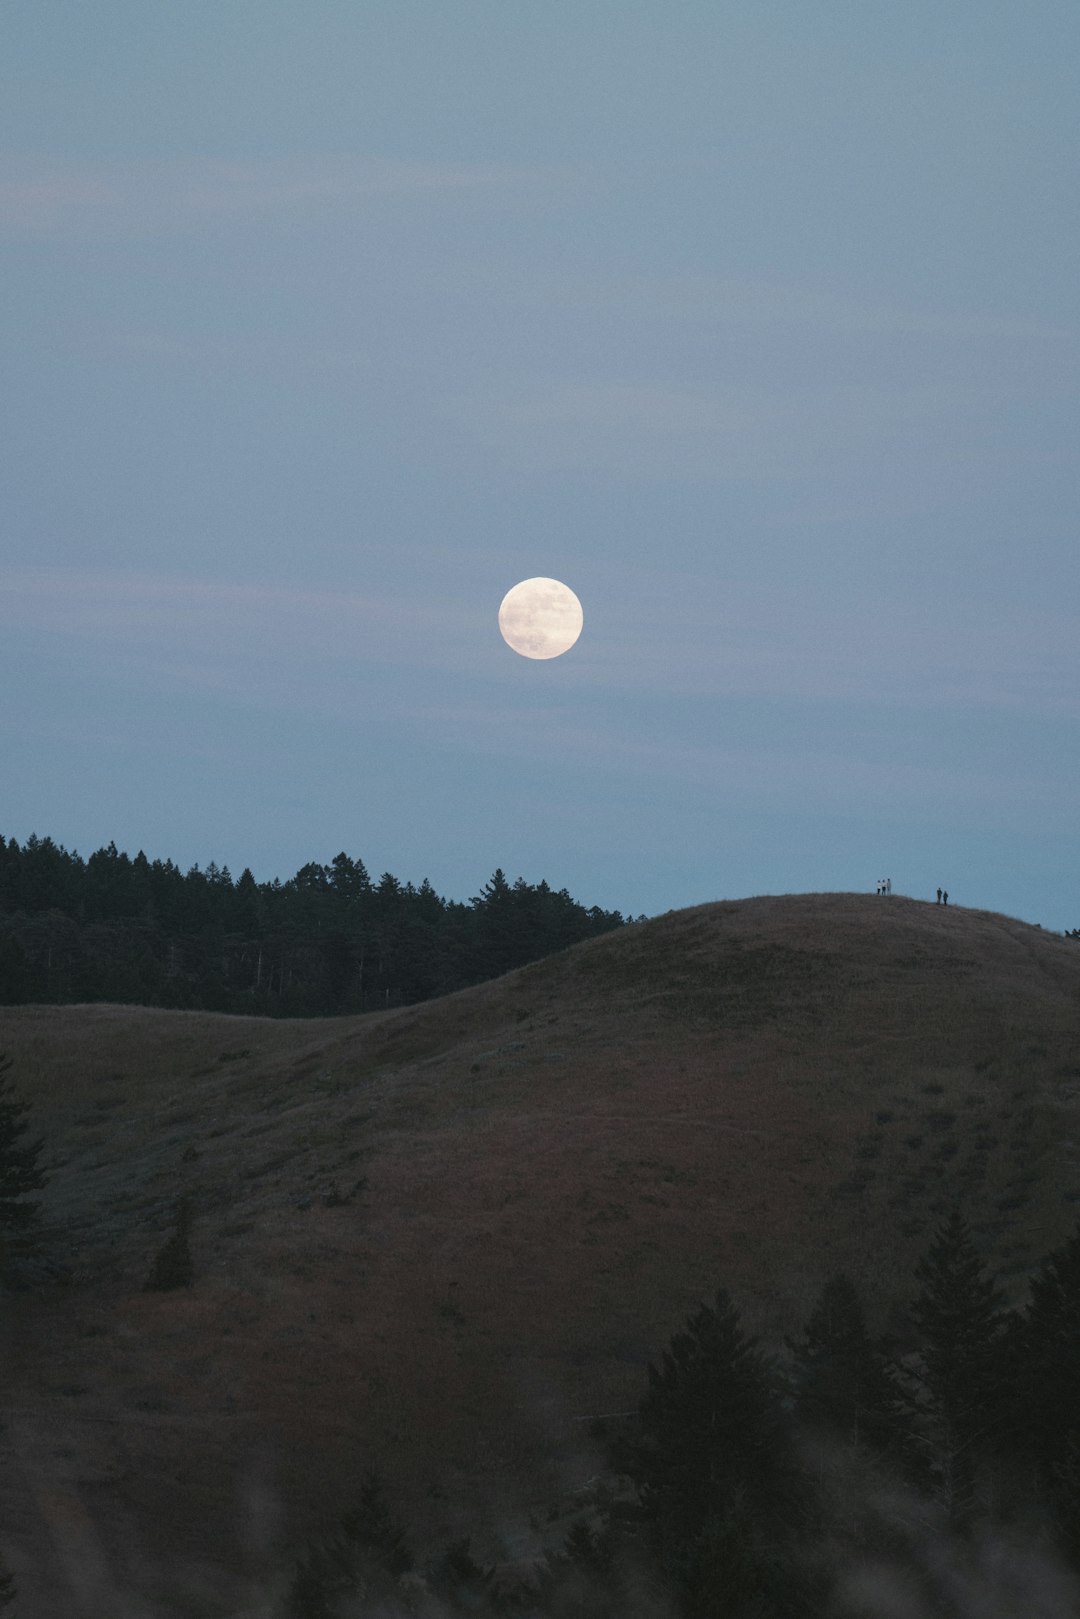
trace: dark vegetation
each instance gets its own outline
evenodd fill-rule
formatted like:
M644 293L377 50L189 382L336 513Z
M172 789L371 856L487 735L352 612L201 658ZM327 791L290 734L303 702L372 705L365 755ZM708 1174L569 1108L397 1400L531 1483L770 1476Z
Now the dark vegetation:
M545 883L509 882L499 869L468 904L443 899L426 879L417 887L386 872L374 883L361 860L339 853L328 866L309 862L289 880L258 883L247 868L235 881L226 866L182 871L171 861L128 856L111 844L85 859L45 838L29 837L23 846L0 836L0 1004L108 1002L286 1017L345 1014L415 1003L475 984L622 925L622 914L585 906Z
M938 1230L916 1270L914 1295L895 1312L896 1329L885 1339L869 1335L856 1289L845 1276L833 1277L783 1361L770 1357L743 1329L737 1308L724 1289L696 1311L650 1367L636 1412L605 1434L610 1468L590 1482L589 1499L547 1555L530 1569L477 1563L469 1539L456 1541L420 1570L375 1472L369 1476L354 1507L297 1561L287 1609L289 1619L327 1619L377 1608L380 1614L558 1615L562 1619L605 1619L662 1612L697 1619L813 1619L826 1615L908 1612L891 1604L917 1591L919 1615L957 1615L1011 1611L997 1571L980 1594L977 1548L1007 1541L1020 1523L1063 1590L1068 1566L1080 1571L1080 1229L1035 1272L1026 1308L1006 1311L958 1210ZM873 1569L887 1606L866 1608L850 1598L865 1569ZM1066 1611L1039 1605L1047 1594L1031 1591L1032 1612Z
M30 1132L29 1105L18 1096L8 1075L13 1063L9 1056L0 1052L0 1277L18 1270L37 1250L39 1238L39 1204L29 1195L45 1186L47 1177L39 1162L44 1146L43 1138L26 1139Z
M39 1205L29 1195L45 1186L47 1178L39 1162L44 1145L42 1138L26 1140L30 1130L28 1104L19 1098L9 1077L13 1059L0 1052L0 1284L22 1281L26 1264L35 1255L38 1245ZM17 1598L14 1578L0 1554L0 1613L12 1607Z
M184 1197L179 1203L175 1229L158 1252L144 1286L146 1292L163 1292L190 1287L195 1276L190 1246L190 1201Z

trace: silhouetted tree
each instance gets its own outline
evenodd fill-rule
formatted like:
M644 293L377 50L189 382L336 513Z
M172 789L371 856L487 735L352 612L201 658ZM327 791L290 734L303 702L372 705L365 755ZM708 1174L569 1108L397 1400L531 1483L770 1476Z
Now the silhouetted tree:
M1012 1436L1016 1449L1033 1470L1058 1519L1060 1533L1071 1556L1080 1562L1080 1225L1070 1239L1045 1259L1031 1281L1030 1300L1010 1335L1012 1382Z
M0 938L0 1004L24 1004L32 1002L39 989L37 976L23 949L11 930L18 917L7 918L7 926Z
M297 1563L287 1602L286 1619L338 1619L339 1609L336 1599L356 1593L358 1583L343 1562L340 1550L316 1545L308 1548Z
M470 1538L466 1537L451 1543L426 1571L426 1583L433 1596L453 1613L484 1614L497 1610L498 1600L494 1567L481 1565L472 1554Z
M357 1595L365 1605L377 1606L379 1613L390 1615L402 1607L397 1581L415 1565L406 1541L406 1533L389 1508L379 1473L373 1469L362 1484L356 1506L342 1515L337 1530L309 1547L296 1566L289 1598L289 1619L336 1619L338 1598Z
M880 1455L888 1451L897 1439L894 1390L886 1369L886 1357L868 1333L859 1297L853 1283L843 1275L828 1280L800 1339L788 1341L794 1357L795 1408L798 1421L809 1430L829 1432L851 1447L862 1446Z
M967 1528L972 1520L976 1482L981 1464L992 1454L1006 1421L1005 1378L1005 1334L1008 1322L1000 1290L985 1271L960 1212L955 1209L938 1231L915 1271L922 1288L909 1312L921 1342L917 1353L896 1367L895 1383L910 1420L908 1453L916 1474L931 1483L957 1528Z
M559 1550L549 1553L535 1571L531 1601L543 1613L557 1619L626 1619L640 1608L634 1599L633 1581L619 1557L619 1536L615 1526L609 1519L601 1525L580 1521L572 1526ZM648 1603L648 1612L655 1612L655 1604Z
M725 1290L718 1291L714 1306L702 1305L664 1351L659 1366L648 1366L649 1386L638 1407L638 1434L625 1443L618 1462L636 1485L647 1536L661 1569L675 1583L690 1615L769 1613L773 1609L784 1581L784 1552L801 1513L801 1488L778 1378L754 1342L743 1333L737 1312Z
M407 1543L407 1531L394 1516L387 1500L381 1476L377 1469L372 1469L361 1486L356 1506L342 1515L341 1528L345 1541L361 1555L365 1563L384 1572L394 1580L414 1567L414 1559Z
M343 850L332 861L329 870L329 883L336 896L346 904L354 914L358 912L364 901L371 893L373 884L362 860L353 860Z

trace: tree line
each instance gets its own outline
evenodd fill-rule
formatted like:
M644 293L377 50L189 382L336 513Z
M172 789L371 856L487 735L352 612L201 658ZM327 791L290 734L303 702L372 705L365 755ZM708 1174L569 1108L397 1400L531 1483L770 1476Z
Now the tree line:
M622 913L581 905L564 889L508 879L500 868L468 903L441 898L428 880L404 883L387 871L375 882L362 861L341 851L329 864L307 863L291 879L258 883L248 868L237 879L213 862L184 872L172 861L127 855L111 843L85 859L48 838L32 835L22 844L0 835L0 1004L104 1001L274 1016L335 1015L417 1002L475 984L623 924Z

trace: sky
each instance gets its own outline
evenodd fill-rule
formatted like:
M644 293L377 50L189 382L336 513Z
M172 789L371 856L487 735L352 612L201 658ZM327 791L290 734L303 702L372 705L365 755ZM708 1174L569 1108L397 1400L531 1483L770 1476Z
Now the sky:
M98 0L92 7L5 0L0 93L0 834L49 836L86 855L101 844L272 879L344 850L369 866L468 900L496 868L635 916L750 893L892 889L1005 912L1058 930L1080 926L1080 563L1077 546L1080 16L1074 0L864 0L303 0ZM585 630L570 653L544 662L518 657L500 639L496 612L509 587L535 574L564 580L582 601Z

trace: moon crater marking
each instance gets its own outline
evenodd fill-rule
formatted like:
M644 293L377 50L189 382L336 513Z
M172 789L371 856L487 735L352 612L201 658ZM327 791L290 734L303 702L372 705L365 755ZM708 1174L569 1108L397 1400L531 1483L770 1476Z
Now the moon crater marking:
M521 582L508 591L500 606L498 617L501 634L508 645L520 655L533 659L550 659L561 655L570 649L580 636L583 624L583 612L576 594L560 581L544 577L535 577Z

